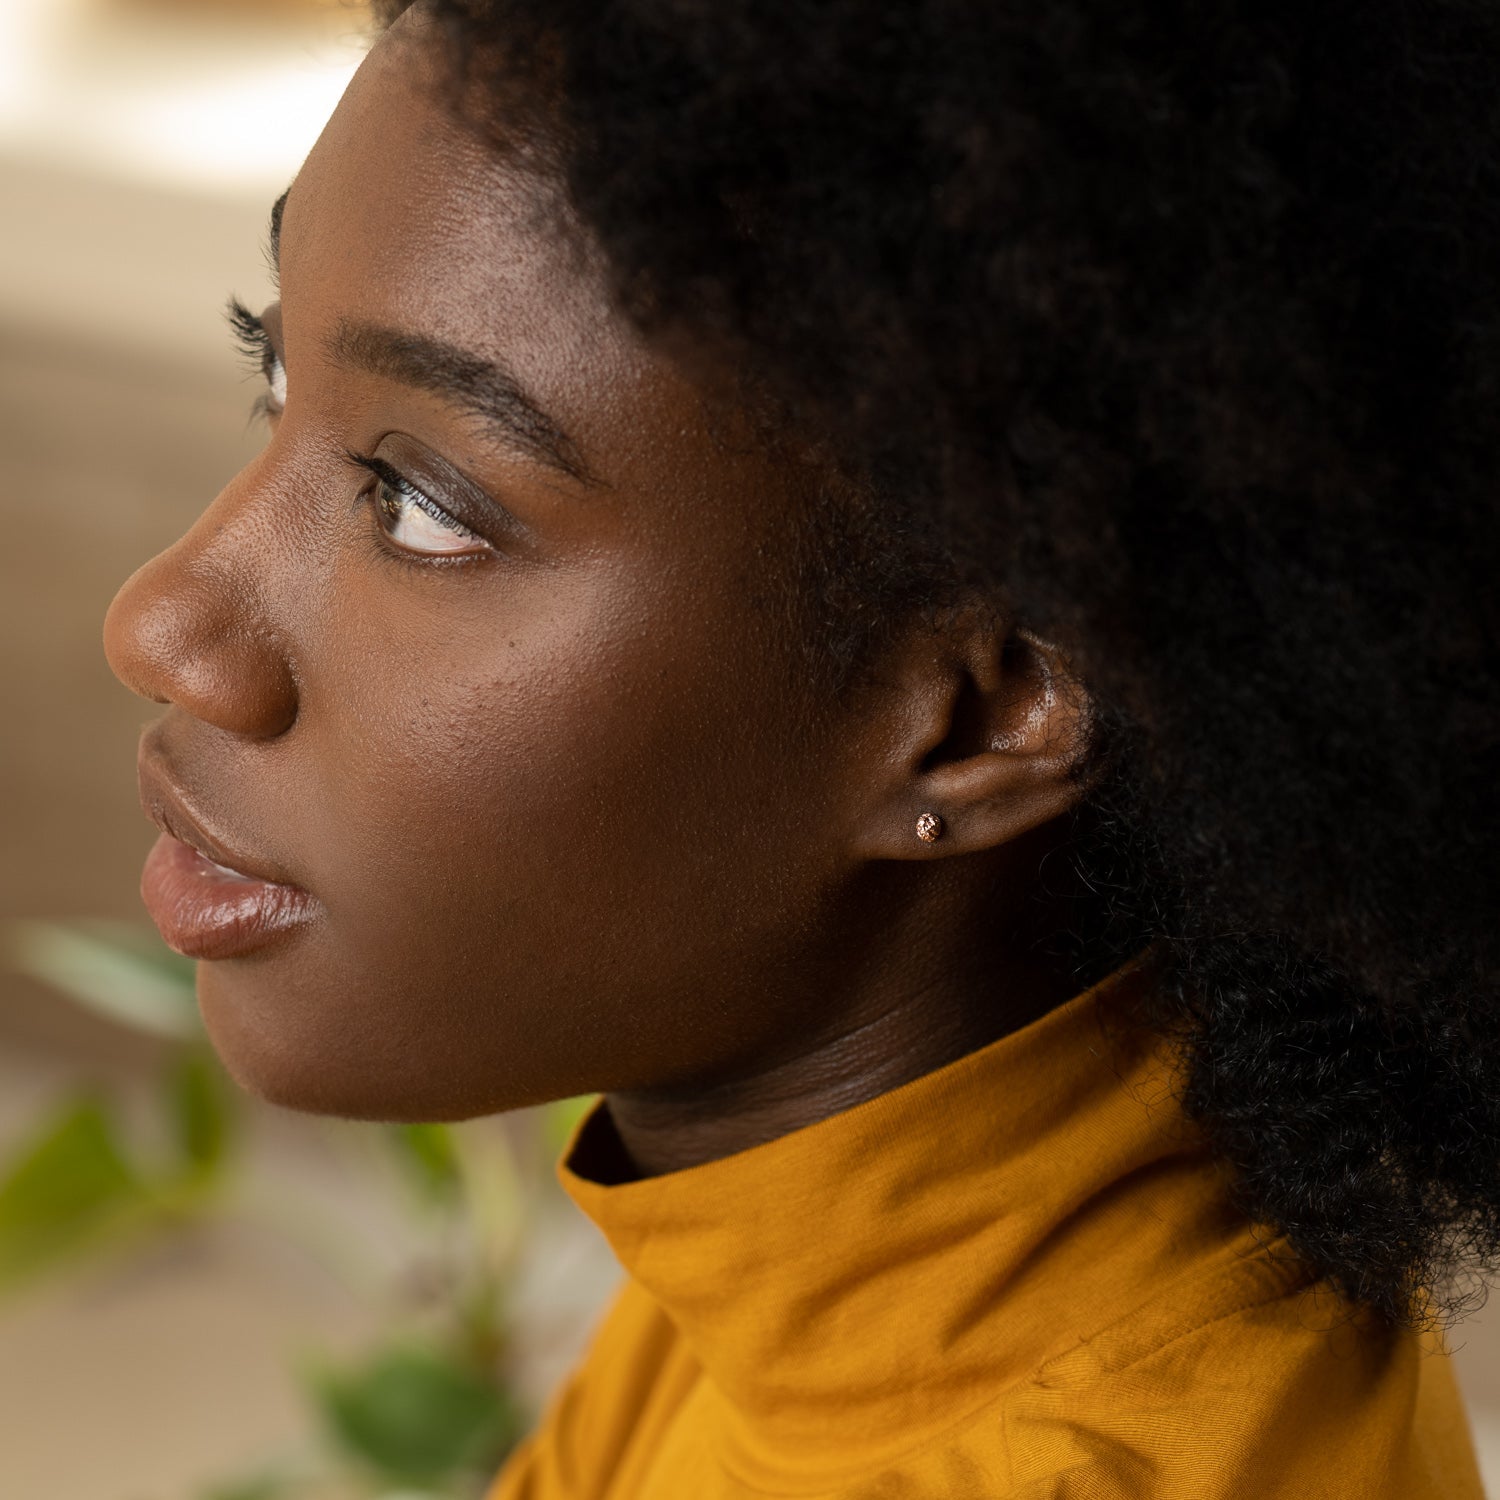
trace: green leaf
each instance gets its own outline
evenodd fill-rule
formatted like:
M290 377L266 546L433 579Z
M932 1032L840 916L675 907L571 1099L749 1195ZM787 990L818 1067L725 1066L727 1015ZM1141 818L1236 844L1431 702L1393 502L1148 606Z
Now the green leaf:
M134 1029L173 1039L187 1039L202 1035L194 992L194 965L139 928L119 923L60 924L37 921L9 923L0 952L9 967L52 986L94 1012Z
M458 1153L451 1130L446 1125L431 1123L399 1123L388 1127L389 1135L400 1159L426 1196L445 1205L453 1203L461 1197L463 1182Z
M522 1423L516 1405L497 1382L485 1379L435 1351L413 1346L394 1346L381 1352L363 1368L345 1372L326 1372L314 1378L314 1394L324 1418L339 1444L373 1469L383 1481L398 1484L430 1484L467 1471L493 1469L520 1435Z
M0 1291L63 1258L97 1245L118 1229L127 1211L142 1209L150 1197L118 1146L114 1125L99 1099L87 1096L67 1104L18 1154L0 1176Z
M217 1176L224 1164L232 1135L233 1119L231 1098L221 1069L213 1053L205 1048L192 1048L183 1054L167 1078L167 1110L184 1165L195 1175L205 1179Z

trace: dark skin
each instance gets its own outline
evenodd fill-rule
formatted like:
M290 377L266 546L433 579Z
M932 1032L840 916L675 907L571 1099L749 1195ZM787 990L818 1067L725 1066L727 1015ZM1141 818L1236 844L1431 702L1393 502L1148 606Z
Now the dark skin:
M369 1118L456 1119L601 1090L633 1170L655 1174L724 1156L828 1116L942 1065L1049 1010L1079 987L1036 949L1067 903L1040 897L1039 869L1080 792L1069 770L1082 748L1085 701L1057 652L976 606L894 629L860 689L835 699L809 683L788 597L803 585L799 534L824 476L754 438L749 421L612 311L598 267L549 227L550 186L470 133L447 113L419 22L408 17L375 47L289 193L280 237L281 302L263 318L288 384L267 445L178 543L127 581L108 615L106 649L121 680L168 710L145 744L148 767L224 844L316 898L317 920L252 954L200 966L200 1003L213 1044L246 1088L295 1108ZM533 409L487 417L372 354L371 329L441 341L504 372ZM372 454L452 520L349 460ZM936 843L915 836L924 810L944 819Z

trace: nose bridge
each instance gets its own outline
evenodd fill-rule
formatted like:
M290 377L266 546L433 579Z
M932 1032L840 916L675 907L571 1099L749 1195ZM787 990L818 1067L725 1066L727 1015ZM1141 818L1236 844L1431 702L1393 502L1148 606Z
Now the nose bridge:
M105 622L105 652L116 675L137 694L157 702L170 703L223 730L253 738L268 738L285 732L296 719L298 700L290 621L279 619L276 601L295 591L272 589L272 575L286 558L267 523L266 495L255 482L262 466L258 461L232 481L185 535L129 578L114 599Z

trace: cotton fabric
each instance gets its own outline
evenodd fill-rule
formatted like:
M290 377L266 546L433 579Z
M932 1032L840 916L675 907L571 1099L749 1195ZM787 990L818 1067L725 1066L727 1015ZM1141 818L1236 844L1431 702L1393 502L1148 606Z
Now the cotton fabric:
M1286 1243L1248 1225L1229 1201L1229 1179L1174 1100L1177 1062L1171 1048L1127 1020L1129 1002L1152 972L1143 961L984 1049L845 1113L724 1160L650 1179L593 1181L591 1164L610 1160L612 1127L602 1103L584 1122L559 1170L565 1188L607 1237L629 1275L583 1362L492 1488L489 1500L716 1500L755 1496L864 1500L1440 1500L1483 1500L1464 1409L1441 1338L1391 1330L1313 1285Z

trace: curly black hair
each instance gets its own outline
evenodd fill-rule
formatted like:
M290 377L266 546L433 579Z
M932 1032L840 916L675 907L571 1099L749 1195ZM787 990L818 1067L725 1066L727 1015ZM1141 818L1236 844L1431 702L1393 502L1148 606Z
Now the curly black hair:
M1244 1210L1285 1234L1317 1276L1398 1324L1466 1312L1500 1253L1500 1048L1496 914L1500 586L1500 6L1487 0L628 0L424 0L441 24L462 97L503 138L541 143L575 213L606 252L621 304L648 332L684 333L745 369L878 500L888 545L863 569L835 655L857 655L876 622L925 595L979 587L1068 653L1095 706L1096 745L1076 855L1113 912L1107 940L1122 952L1155 940L1171 965L1152 1015L1185 1049L1184 1102L1234 1169Z

